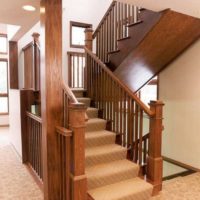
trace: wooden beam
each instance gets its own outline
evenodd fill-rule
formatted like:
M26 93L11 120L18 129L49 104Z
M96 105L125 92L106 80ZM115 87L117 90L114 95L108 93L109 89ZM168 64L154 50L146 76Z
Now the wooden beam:
M62 126L63 119L63 115L62 86L62 21L62 0L41 0L40 8L41 14L40 18L41 26L41 35L40 39L41 47L41 96L43 128L43 139L44 177L44 200L53 200L60 199L59 192L59 160L57 144L57 139L56 126Z

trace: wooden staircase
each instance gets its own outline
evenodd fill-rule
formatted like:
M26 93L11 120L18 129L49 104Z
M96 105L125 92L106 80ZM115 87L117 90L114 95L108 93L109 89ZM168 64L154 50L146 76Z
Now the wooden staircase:
M146 9L136 8L136 13L131 13L127 16L126 10L128 5L122 3L116 2L113 9L109 9L106 15L94 33L92 38L97 38L97 56L113 71L116 76L134 92L136 92L161 71L171 62L175 59L200 37L200 19L196 18L167 9L160 12L154 12ZM111 31L112 37L107 37L105 31L109 33L113 28L111 24L105 29L106 23L111 15L111 21L114 21L116 31ZM114 19L116 16L120 16L116 23ZM115 7L119 7L119 11L115 12ZM133 17L132 21L126 20Z
M115 143L116 141L116 133L106 130L107 125L107 121L98 117L99 113L99 110L91 106L91 99L87 97L84 97L85 90L79 90L75 89L77 90L72 90L77 98L78 101L85 104L88 107L86 112L89 119L86 123L86 131L85 135L86 151L85 155L86 159L85 169L86 169L87 182L88 188L88 194L91 199L100 200L114 200L135 199L146 200L150 198L153 190L153 186L141 178L140 179L139 174L140 167L139 165L127 159L127 148L121 146Z

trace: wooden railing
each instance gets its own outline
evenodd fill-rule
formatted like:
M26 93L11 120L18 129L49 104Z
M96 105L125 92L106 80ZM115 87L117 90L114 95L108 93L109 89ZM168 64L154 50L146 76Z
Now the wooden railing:
M96 37L96 54L104 63L108 62L109 55L107 54L110 52L117 51L117 41L121 39L125 38L129 36L128 29L127 25L135 23L139 21L138 16L139 11L140 13L140 9L138 7L131 5L115 1L113 1L108 10L101 21L93 35L94 40Z
M85 85L84 84L85 77L84 77L85 59L85 55L84 53L76 52L68 52L68 83L69 87L74 88L84 88Z
M42 138L42 119L39 117L29 112L26 112L27 118L27 126L28 144L28 159L27 163L29 167L30 167L34 174L40 182L42 185L43 179L43 164L42 147L43 143Z
M71 90L68 85L63 82L62 87L63 91L64 103L64 127L56 127L56 131L58 134L58 148L59 146L58 154L60 157L60 199L65 200L70 200L68 199L77 200L75 199L81 200L85 200L87 196L87 184L85 172L85 130L86 112L86 108L84 104L78 102L76 98Z
M90 98L94 100L95 107L103 111L103 118L111 122L111 131L115 132L118 136L117 139L117 143L129 149L129 158L141 166L146 162L147 164L147 179L155 185L155 193L161 189L162 181L162 168L161 145L162 119L162 109L163 103L158 101L156 102L152 101L150 104L150 108L145 105L137 96L116 77L100 59L85 47L86 52L87 82L87 91ZM143 151L147 146L147 140L143 136L148 133L149 133L148 151L148 160L144 155Z
M60 177L59 183L60 181L59 186L60 190L59 193L60 199L65 200L69 200L71 199L70 182L70 173L71 155L71 143L72 131L69 130L61 127L56 127L56 131L58 135L58 148L59 146L58 152L60 165L59 166L60 169L59 170L60 174L59 179Z

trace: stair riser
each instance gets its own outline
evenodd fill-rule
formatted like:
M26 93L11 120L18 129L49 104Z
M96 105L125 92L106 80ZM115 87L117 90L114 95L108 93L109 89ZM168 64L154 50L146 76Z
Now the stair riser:
M89 190L94 189L98 187L101 187L107 185L112 184L116 182L124 181L124 180L133 178L137 177L139 172L139 168L137 169L134 168L127 170L116 173L110 174L111 175L96 176L95 178L93 177L88 177L88 188Z
M86 132L95 131L105 130L106 128L106 122L99 122L97 123L86 123Z
M105 137L91 138L86 139L86 148L88 147L92 147L104 145L113 144L115 143L116 138L115 136L111 136L109 135Z
M86 167L92 166L94 165L106 163L111 162L117 160L119 160L126 159L127 153L127 151L125 150L119 150L121 151L108 152L105 154L96 155L90 156L86 156Z
M90 107L91 103L91 100L87 99L82 100L78 99L78 100L80 103L84 103L86 106L86 107Z
M88 117L88 118L92 119L93 118L98 118L98 110L93 110L91 111L92 110L88 111L86 112Z
M84 97L84 92L78 91L73 91L74 95L78 98Z

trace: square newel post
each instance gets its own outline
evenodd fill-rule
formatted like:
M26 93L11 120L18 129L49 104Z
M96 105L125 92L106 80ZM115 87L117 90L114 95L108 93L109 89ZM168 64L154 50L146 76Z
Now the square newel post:
M150 105L150 109L154 114L155 115L150 118L150 127L149 146L149 153L147 163L147 179L154 187L153 191L153 195L155 195L159 193L162 189L162 177L163 165L163 161L161 153L162 141L162 132L163 126L162 128L163 112L163 107L164 105L162 101L151 101L149 105Z
M72 129L72 164L71 175L72 191L71 189L72 195L72 200L86 200L87 198L87 181L85 173L85 127L86 129L85 120L86 107L84 104L78 103L73 103L75 104L70 104L69 109L69 127L71 131Z
M85 47L91 51L93 50L93 32L92 28L86 28L85 31Z

